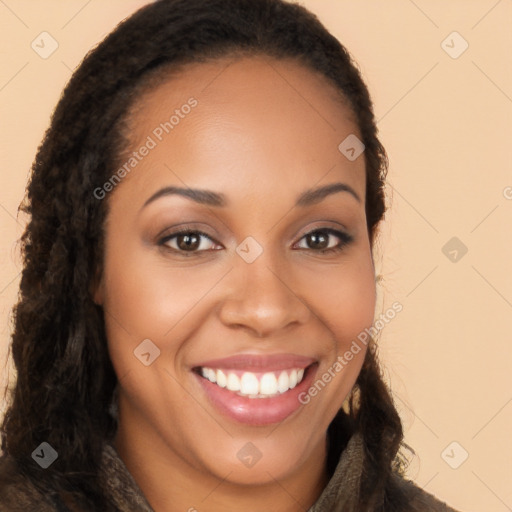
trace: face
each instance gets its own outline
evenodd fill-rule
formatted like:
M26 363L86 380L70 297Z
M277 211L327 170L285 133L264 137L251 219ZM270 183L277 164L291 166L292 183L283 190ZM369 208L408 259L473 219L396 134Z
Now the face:
M124 169L107 196L109 211L105 228L104 270L94 298L104 309L110 355L119 381L119 430L137 441L139 447L188 471L199 471L237 483L281 480L325 450L326 429L354 385L366 352L360 349L349 362L343 356L360 333L372 324L375 307L375 275L365 216L365 174L364 155L350 161L337 147L351 133L361 138L353 116L324 78L292 62L250 57L191 65L140 99L131 122L131 144ZM260 457L255 465L248 461Z

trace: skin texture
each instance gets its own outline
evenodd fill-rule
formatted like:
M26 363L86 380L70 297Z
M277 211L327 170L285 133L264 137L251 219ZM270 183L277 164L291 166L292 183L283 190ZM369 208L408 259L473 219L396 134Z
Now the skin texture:
M351 163L337 147L350 134L360 135L351 113L324 78L294 62L260 57L245 57L190 65L138 100L131 125L132 151L137 150L152 132L193 96L199 103L159 142L137 165L108 196L104 268L94 299L104 307L110 355L119 381L119 426L115 446L153 508L159 512L185 510L303 511L313 504L329 480L325 470L327 427L355 383L366 352L362 349L320 393L279 424L256 426L241 424L220 413L209 401L191 369L203 361L241 354L291 353L311 357L318 361L317 379L327 371L364 329L372 324L375 310L375 273L367 229L364 203L366 182L363 155ZM142 207L155 192L167 186L202 188L225 194L229 204L224 207L199 205L184 197L166 195ZM348 192L337 192L308 207L293 206L297 197L307 189L337 182L349 184L361 198L360 203ZM213 241L203 238L195 253L178 253L179 236L159 246L159 241L183 223L207 233ZM320 228L334 228L348 233L354 240L340 250L323 253L306 234ZM160 349L160 356L147 367L132 352L146 338ZM264 250L250 265L235 250L250 235ZM250 440L263 455L253 467L246 468L236 454ZM341 242L336 235L327 235L329 248Z

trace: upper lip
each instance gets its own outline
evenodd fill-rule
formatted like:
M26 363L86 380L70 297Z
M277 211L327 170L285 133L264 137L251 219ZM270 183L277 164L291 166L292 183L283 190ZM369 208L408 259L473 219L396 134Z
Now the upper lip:
M316 362L314 358L293 354L269 354L265 355L247 354L240 354L224 358L206 361L194 366L194 368L203 367L215 369L257 371L264 372L284 370L295 368L298 369L307 367Z

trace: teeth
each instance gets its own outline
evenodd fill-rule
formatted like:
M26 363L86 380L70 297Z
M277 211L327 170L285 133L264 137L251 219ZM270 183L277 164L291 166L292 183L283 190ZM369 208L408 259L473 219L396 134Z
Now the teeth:
M226 387L227 383L227 379L225 375L222 371L223 370L217 370L216 375L216 384L223 388Z
M278 389L279 393L283 393L289 389L289 378L288 374L284 371L282 371L277 381Z
M257 395L259 391L259 383L257 377L252 373L247 372L242 375L240 382L240 390L241 394L248 395Z
M236 374L232 373L228 373L227 379L227 383L226 387L231 391L239 391L240 389L240 380Z
M274 395L277 393L278 389L276 375L275 377L274 373L269 372L264 374L261 379L259 386L259 390L261 394L268 395Z
M297 384L297 369L296 371L295 369L291 371L289 377L289 385L290 389L293 389Z
M240 378L234 371L215 369L202 367L201 372L202 376L211 382L236 393L241 396L247 396L251 398L268 398L285 392L295 387L302 381L304 374L304 368L294 369L278 372L269 372L262 374L257 374L250 372L244 372Z
M208 372L207 377L211 382L215 383L216 381L216 372L212 369L207 369Z

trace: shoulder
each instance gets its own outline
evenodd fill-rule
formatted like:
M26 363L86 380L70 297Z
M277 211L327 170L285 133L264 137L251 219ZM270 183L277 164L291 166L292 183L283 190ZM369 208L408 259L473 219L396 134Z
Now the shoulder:
M452 508L444 502L420 487L414 482L396 474L395 474L393 478L395 486L400 489L400 493L405 497L408 504L407 512L458 512L457 510Z
M57 508L52 503L50 498L37 490L30 481L20 474L14 461L9 456L3 455L0 458L0 512L56 512Z

